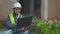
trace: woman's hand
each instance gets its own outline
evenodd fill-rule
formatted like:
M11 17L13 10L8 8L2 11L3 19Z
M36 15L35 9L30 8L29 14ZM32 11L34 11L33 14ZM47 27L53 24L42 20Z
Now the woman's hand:
M20 30L24 30L25 28L26 27L21 27Z

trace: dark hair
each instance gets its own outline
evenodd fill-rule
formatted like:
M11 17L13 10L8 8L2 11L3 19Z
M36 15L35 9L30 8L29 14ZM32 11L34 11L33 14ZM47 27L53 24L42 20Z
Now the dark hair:
M22 8L20 13L22 14L23 13L23 9ZM13 12L14 10L16 8L13 8Z

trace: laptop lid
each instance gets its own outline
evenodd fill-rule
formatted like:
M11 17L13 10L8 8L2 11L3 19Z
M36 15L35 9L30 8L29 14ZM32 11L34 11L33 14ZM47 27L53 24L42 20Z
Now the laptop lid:
M23 18L17 19L17 28L24 27L31 25L32 21L33 16L32 18L32 16L27 16L29 17L25 17Z

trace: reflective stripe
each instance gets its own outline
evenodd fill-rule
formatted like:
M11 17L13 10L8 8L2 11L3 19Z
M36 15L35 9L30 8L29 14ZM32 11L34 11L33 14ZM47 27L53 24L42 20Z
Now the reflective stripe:
M14 18L13 13L10 13L9 16L11 23L11 24L15 24L15 22Z
M18 14L17 19L22 15Z
M18 13L17 19L22 18L23 18L23 15L19 14Z

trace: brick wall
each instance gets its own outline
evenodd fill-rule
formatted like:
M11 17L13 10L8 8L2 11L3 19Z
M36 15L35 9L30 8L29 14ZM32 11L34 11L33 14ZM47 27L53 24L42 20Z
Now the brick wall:
M7 0L0 0L0 20L6 20L7 18L8 13L11 11L11 1Z
M56 19L60 20L60 0L49 0L48 3L48 19L54 19L52 20Z

